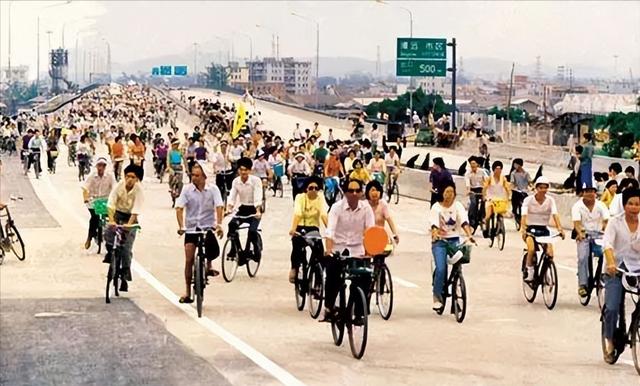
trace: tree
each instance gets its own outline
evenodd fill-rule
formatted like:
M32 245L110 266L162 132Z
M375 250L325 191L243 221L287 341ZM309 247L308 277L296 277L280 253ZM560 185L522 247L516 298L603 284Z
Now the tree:
M525 110L518 109L514 108L510 108L509 114L509 118L512 122L517 123L523 123L529 121L529 113ZM494 106L485 113L488 115L495 115L497 120L502 118L507 119L507 109L499 109L498 107Z
M593 127L600 128L605 128L609 133L610 140L603 145L603 149L609 156L613 157L632 156L634 148L634 144L640 140L640 115L636 112L624 113L618 112L614 112L604 116L597 116Z
M3 98L8 102L7 105L8 109L11 113L15 113L17 105L21 103L25 102L38 96L38 90L35 82L29 85L21 84L14 81L8 88L4 90L3 94Z
M218 64L213 63L208 67L206 67L206 72L204 75L207 88L212 88L221 90L227 87L228 83L229 74L226 67Z
M425 94L421 87L413 93L413 110L417 112L419 116L426 116L431 110L434 115L434 119L438 119L445 114L449 114L452 110L451 104L445 104L441 96L433 94ZM371 117L375 117L379 112L389 114L389 121L404 121L406 116L406 111L409 106L409 101L410 95L408 92L399 96L394 100L386 99L379 103L373 103L366 107L366 114Z

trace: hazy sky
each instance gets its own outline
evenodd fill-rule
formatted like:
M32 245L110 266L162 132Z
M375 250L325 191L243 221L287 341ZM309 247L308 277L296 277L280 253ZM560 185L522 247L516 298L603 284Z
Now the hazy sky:
M249 40L242 33L250 35L253 41L253 54L261 57L271 54L271 30L280 33L280 56L315 57L315 24L290 15L295 12L320 21L320 56L348 56L375 60L378 44L383 61L395 59L396 37L409 36L409 14L397 6L409 8L413 14L413 33L415 37L457 38L459 57L489 57L531 64L539 54L545 65L552 66L575 63L614 68L614 55L618 55L618 67L625 70L633 65L635 75L640 77L640 1L579 2L575 1L494 1L437 2L433 1L388 1L388 6L371 0L345 1L90 1L75 0L68 4L63 1L15 1L11 6L12 24L12 65L29 64L34 78L37 52L36 26L37 14L41 16L41 68L44 69L48 40L47 30L51 30L51 45L61 45L62 25L66 21L65 40L66 48L73 48L77 32L93 24L100 34L84 33L79 42L88 46L100 43L101 36L110 43L113 62L125 63L151 57L184 52L193 49L193 42L201 44L201 50L215 51L229 43L213 38L217 36L234 39L236 57L249 57ZM0 52L2 65L6 67L8 51L8 1L2 0L0 4ZM52 4L65 4L44 9Z

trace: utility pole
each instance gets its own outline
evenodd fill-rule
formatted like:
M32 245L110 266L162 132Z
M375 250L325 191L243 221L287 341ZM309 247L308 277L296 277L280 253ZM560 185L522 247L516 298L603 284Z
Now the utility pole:
M377 52L376 69L376 77L379 82L380 80L381 74L381 70L380 51L380 47L378 44L377 48Z
M515 63L512 63L512 68L510 78L510 82L508 99L507 108L507 120L511 119L510 118L510 110L511 100L513 92L513 88L514 74Z
M193 43L194 47L194 84L197 85L197 47L198 43Z
M456 132L456 38L452 38L451 43L447 43L447 46L452 46L452 67L447 70L452 71L452 111L451 116L450 129L452 132Z

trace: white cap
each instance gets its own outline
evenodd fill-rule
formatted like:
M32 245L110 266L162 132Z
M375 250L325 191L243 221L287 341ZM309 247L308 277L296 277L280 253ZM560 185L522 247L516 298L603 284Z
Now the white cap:
M103 157L99 157L96 162L96 165L103 164L103 165L107 165L108 163L108 161Z
M536 187L539 185L544 184L550 186L550 182L547 177L541 176L535 181L535 185Z

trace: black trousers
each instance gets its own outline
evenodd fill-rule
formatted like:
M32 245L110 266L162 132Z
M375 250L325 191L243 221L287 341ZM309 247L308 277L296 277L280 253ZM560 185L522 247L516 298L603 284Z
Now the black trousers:
M248 223L250 224L247 241L248 242L253 244L254 249L257 253L256 258L261 258L261 251L258 245L257 233L260 220L254 217L243 219L233 218L228 225L228 233L237 233L238 229L241 224ZM256 214L256 208L253 206L249 206L241 205L238 209L237 216L244 217ZM231 252L235 254L235 248L232 242Z
M95 213L94 209L90 209L87 210L89 210L91 217L90 217L88 233L88 239L96 238L98 236L100 221L100 217Z
M307 245L304 239L299 237L293 237L292 240L291 265L291 269L298 269L303 259L307 260L306 259L306 249ZM322 242L318 240L312 249L312 259L321 259L323 253L323 249ZM314 226L298 226L295 231L299 233L306 232L319 231L319 228Z
M325 280L325 306L331 310L333 310L338 293L344 282L342 276L343 266L344 262L338 258L324 256L322 261L325 268L326 279ZM365 302L368 303L369 289L372 280L371 276L362 276L351 280L356 286L362 290L365 296ZM357 316L362 316L363 310L358 305L355 309ZM362 264L369 264L369 261L363 259Z

